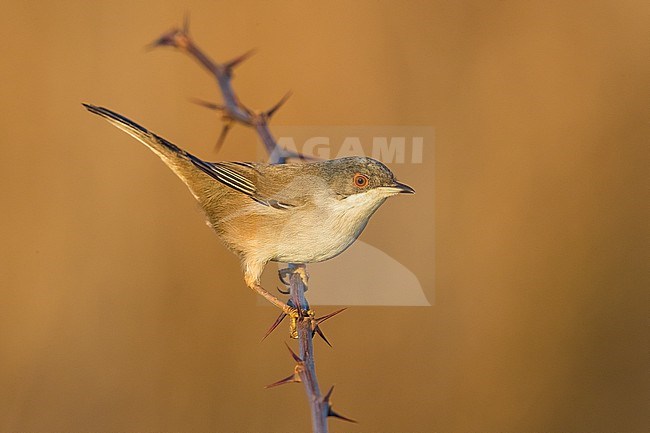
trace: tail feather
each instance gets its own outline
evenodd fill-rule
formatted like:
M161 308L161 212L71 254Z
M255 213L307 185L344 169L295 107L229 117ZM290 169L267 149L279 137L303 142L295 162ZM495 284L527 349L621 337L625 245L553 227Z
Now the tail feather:
M89 104L83 103L84 107L89 111L104 118L110 123L138 140L147 146L162 157L168 157L172 154L187 160L195 159L195 157L177 146L129 119L109 109ZM161 151L164 155L160 155Z
M260 193L251 178L255 169L249 164L210 163L202 160L127 118L109 109L88 104L83 104L89 111L102 117L118 128L124 131L144 144L157 154L186 184L196 199L202 202L214 194L216 181L225 186L249 197L261 204L279 209L287 209L294 206L292 204L280 202L275 198Z
M89 111L102 117L110 123L133 137L144 144L160 157L163 162L185 183L195 198L201 202L211 194L207 193L214 187L214 182L207 169L211 165L191 154L129 119L109 109L89 104L83 104Z

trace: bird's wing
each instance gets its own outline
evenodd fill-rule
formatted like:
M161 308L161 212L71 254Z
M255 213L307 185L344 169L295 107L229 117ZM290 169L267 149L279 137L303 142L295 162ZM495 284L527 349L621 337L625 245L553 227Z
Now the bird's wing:
M256 168L255 164L244 162L218 162L212 163L203 161L197 158L191 160L197 167L207 174L225 185L250 197L257 202L266 206L278 209L287 209L295 207L295 205L286 201L274 197L274 194L263 193L256 185L253 180L256 180L258 184L263 176Z

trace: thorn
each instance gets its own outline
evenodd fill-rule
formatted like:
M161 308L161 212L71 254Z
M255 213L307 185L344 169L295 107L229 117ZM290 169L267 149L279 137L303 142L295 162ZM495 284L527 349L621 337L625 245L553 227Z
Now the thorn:
M223 66L228 76L231 76L232 69L253 55L258 49L251 49L243 54L225 63Z
M201 106L212 110L225 112L222 117L225 122L215 145L215 152L219 151L225 141L227 134L234 124L234 122L226 112L226 106L219 104L213 103L196 98L190 98L190 101L196 104Z
M289 98L292 94L292 93L293 92L289 91L270 109L264 113L267 118L271 118L274 114Z
M150 50L159 46L170 46L181 49L187 49L191 42L188 34L182 29L173 28L173 29L165 33L156 40L149 44L145 46L145 50Z
M354 423L357 423L357 421L353 419L343 416L339 414L334 411L331 404L330 403L331 397L334 389L334 385L332 385L326 395L322 397L322 401L327 404L328 408L328 412L327 416L329 417L333 417L338 418L342 420Z
M224 124L224 125L218 138L215 147L215 152L218 152L222 146L225 140L227 134L232 127L233 125L233 121L231 120L227 120Z
M264 341L279 325L284 319L287 315L286 313L282 312L276 320L267 331L263 337L261 341Z
M150 43L145 46L145 49L148 51L154 48L161 46L175 46L175 38L179 31L177 28L173 28L159 37L159 38Z
M337 413L333 410L331 406L329 406L327 416L337 418L342 420L345 421L353 423L357 423L357 421L353 419L349 418L348 418Z
M321 317L315 319L316 323L317 326L322 323L331 318L339 314L347 309L347 307L340 309Z
M265 386L266 390L267 389L285 384L290 383L295 383L300 382L300 378L294 372L293 374L285 378L271 384Z
M186 12L184 14L183 20L182 31L185 35L189 35L190 19L190 14L189 10L186 10Z
M190 102L204 107L212 110L219 111L224 111L226 107L224 105L213 103L196 98L189 98Z
M286 347L287 347L291 354L294 360L299 363L303 363L303 360L293 351L289 345L285 342Z
M324 335L320 327L316 326L316 327L312 333L312 338L315 332L316 333L325 341L328 346L332 347L331 343L330 343Z
M158 47L163 46L168 46L174 44L171 40L171 36L172 32L163 35L159 38L149 43L144 46L144 50L145 52L149 52Z
M328 407L329 406L329 402L332 394L333 393L334 385L332 385L328 392L326 394L322 399L322 401L328 403Z

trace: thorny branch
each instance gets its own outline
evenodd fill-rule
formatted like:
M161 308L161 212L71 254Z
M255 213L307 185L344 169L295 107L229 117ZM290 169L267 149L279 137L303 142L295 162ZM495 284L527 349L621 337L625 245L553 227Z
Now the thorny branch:
M286 101L291 93L287 93L277 104L265 111L250 110L238 98L231 84L233 69L253 54L253 49L236 58L224 63L217 63L212 60L194 43L189 34L189 24L186 16L183 28L173 29L164 34L149 46L169 46L179 49L195 59L215 77L223 98L223 104L216 104L203 101L194 101L210 109L221 111L224 125L217 142L217 149L221 146L229 130L235 122L254 128L261 139L270 157L271 163L284 163L290 158L305 159L302 155L279 147L269 129L268 122L275 113ZM328 433L327 417L335 417L346 421L357 422L333 411L330 401L333 390L333 385L323 397L321 393L315 370L313 337L316 333L330 346L319 326L324 321L340 313L342 309L316 319L305 297L308 278L305 264L290 264L288 268L290 304L298 309L299 317L292 320L295 327L293 337L299 340L299 356L287 345L296 364L293 375L267 386L271 387L292 382L303 382L311 410L313 433ZM287 315L282 312L265 336L269 335Z
M329 343L320 329L320 324L345 310L341 309L320 318L315 318L313 312L310 308L305 296L307 289L308 278L305 265L299 264L290 264L288 269L289 279L290 301L301 313L295 323L297 336L299 343L299 356L288 346L287 346L296 364L293 374L281 380L267 386L267 388L273 387L288 383L302 382L306 392L311 411L313 432L327 432L327 417L333 417L352 422L357 422L334 411L331 404L333 385L324 397L321 393L315 370L313 336L318 333L328 345ZM272 330L286 315L281 315L273 326Z
M345 417L333 411L330 401L333 390L333 385L324 397L322 397L316 376L314 360L313 339L314 332L319 332L319 324L343 310L319 319L314 319L313 312L309 309L309 305L305 297L307 287L308 278L305 265L289 265L293 272L290 279L290 293L294 304L298 306L299 311L305 311L309 313L297 321L297 329L300 351L299 359L294 358L297 362L296 371L304 385L312 412L312 426L314 432L327 432L327 417L336 417L347 421L356 422L353 420Z
M286 101L291 93L286 94L274 106L265 111L252 110L244 105L237 96L231 84L233 69L251 56L255 51L251 50L225 63L216 63L211 59L194 43L189 34L189 25L186 17L183 27L179 29L175 28L164 34L150 45L150 47L169 46L176 48L194 58L215 77L223 98L223 104L214 104L202 101L195 101L204 106L222 112L222 117L225 123L217 143L217 148L222 144L227 133L234 123L239 123L254 128L261 139L270 157L271 163L284 163L290 158L305 159L303 155L280 148L269 129L268 122L275 113Z

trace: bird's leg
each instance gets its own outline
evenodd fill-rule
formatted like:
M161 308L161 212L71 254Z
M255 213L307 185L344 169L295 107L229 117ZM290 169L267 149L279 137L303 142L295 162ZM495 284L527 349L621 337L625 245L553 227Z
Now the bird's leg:
M298 317L298 310L288 305L273 295L265 289L258 283L255 283L248 286L269 301L271 303L282 310L286 314L293 318L294 317Z
M280 309L286 314L290 316L297 316L297 309L290 306L269 292L261 286L260 278L262 274L266 262L253 259L244 255L242 258L242 266L244 270L244 279L247 286L255 291L272 304Z
M290 336L297 339L297 321L306 320L314 321L314 313L307 304L302 309L300 303L296 297L297 293L291 293L291 298L287 304L276 297L261 286L259 279L264 264L253 262L248 262L245 267L245 278L246 284L272 304L282 310L283 314L288 315L290 319ZM282 282L291 288L291 281L286 281L297 275L301 279L302 286L305 290L307 286L308 276L304 267L290 265L288 269L281 269L278 274ZM276 326L275 324L272 329Z
M297 324L298 320L303 317L303 312L296 308L285 303L273 295L265 289L259 284L251 285L251 288L261 295L274 305L282 310L284 314L288 315L290 320L290 338L294 339L298 339ZM290 299L288 304L293 304Z

